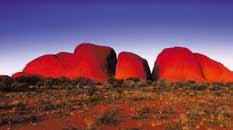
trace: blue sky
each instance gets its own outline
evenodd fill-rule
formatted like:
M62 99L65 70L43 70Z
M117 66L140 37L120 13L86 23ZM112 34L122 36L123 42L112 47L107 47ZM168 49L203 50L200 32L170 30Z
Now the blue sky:
M176 2L172 1L165 1L158 0L151 1L147 0L143 1L132 1L128 0L115 2L109 1L104 1L98 2L93 0L79 1L64 1L58 0L57 2L49 1L32 2L28 0L16 1L13 0L9 2L0 1L0 8L0 74L11 74L20 70L32 59L41 55L51 53L56 53L62 51L73 52L73 49L81 42L90 42L113 47L118 54L121 51L131 51L147 59L152 68L157 55L163 48L177 46L182 46L187 47L195 52L199 52L205 54L214 59L221 62L233 71L233 2L229 0L204 0L200 1L196 0L188 0Z

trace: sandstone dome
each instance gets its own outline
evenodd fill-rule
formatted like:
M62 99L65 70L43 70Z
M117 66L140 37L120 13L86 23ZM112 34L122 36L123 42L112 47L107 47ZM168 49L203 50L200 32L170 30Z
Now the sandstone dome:
M139 56L130 52L121 52L118 56L118 58L116 68L115 78L118 79L136 78L138 78L144 80L149 79L151 78L150 74L150 70L147 61Z
M152 76L153 76L154 79L160 78L158 79L166 79L174 81L193 80L197 81L201 81L203 80L203 76L201 67L199 63L196 59L196 58L190 50L186 48L180 47L174 47L172 48L167 48L162 51L158 56L156 61L155 62Z

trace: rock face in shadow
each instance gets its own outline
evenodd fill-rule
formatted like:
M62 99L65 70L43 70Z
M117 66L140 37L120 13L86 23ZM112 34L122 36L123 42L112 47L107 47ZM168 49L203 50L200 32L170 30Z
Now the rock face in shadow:
M172 48L167 48L162 51L158 56L154 66L153 73L153 79L165 79L173 81L180 81L189 80L200 81L221 82L226 82L233 81L233 76L232 72L223 65L211 59L204 55L196 53L192 53L189 49L182 47L176 47Z
M116 62L116 54L114 50L112 48L103 46L96 45L88 43L85 43L78 45L74 52L75 53L61 52L57 54L50 54L41 56L33 60L26 65L22 72L17 73L11 76L13 77L17 77L25 75L35 75L43 77L49 77L54 78L65 77L70 79L74 79L79 77L83 77L102 82L106 81L114 75L115 66Z
M233 73L227 68L222 64L218 62L213 60L206 56L198 53L195 53L196 58L200 64L202 69L203 75L205 79L206 80L212 82L224 82L233 81Z
M128 52L121 52L118 56L118 61L117 61L115 77L117 79L137 78L144 80L149 79L151 78L150 74L150 70L148 64L146 60L135 54Z
M87 77L87 78L99 81L105 81L114 76L116 61L117 63L116 55L115 51L111 48L109 47L96 45L88 43L84 43L77 46L74 52L74 54L77 58L78 59L77 62L78 62L74 70L72 75L74 75L80 77Z

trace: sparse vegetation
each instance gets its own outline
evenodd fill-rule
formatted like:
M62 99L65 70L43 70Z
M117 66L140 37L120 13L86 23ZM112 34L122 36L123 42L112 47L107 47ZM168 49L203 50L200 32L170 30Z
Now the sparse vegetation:
M165 80L153 81L143 81L133 78L122 80L111 79L106 83L97 83L85 78L80 78L73 80L63 78L55 79L51 78L29 77L24 77L13 79L6 76L0 78L0 129L11 128L15 129L34 124L38 124L46 121L50 119L68 120L73 125L67 125L63 124L61 129L65 130L88 129L107 129L116 128L124 130L161 128L166 130L195 129L229 129L233 128L233 83L209 83L205 82L201 83L193 81L179 82L170 82ZM72 123L71 117L83 123ZM75 117L79 114L80 118ZM79 113L77 115L73 113Z
M118 124L120 120L119 113L120 110L116 108L110 108L110 109L102 113L97 121L97 123L99 123L109 125L116 125Z
M138 109L140 110L136 110L136 113L134 117L132 118L137 119L145 119L150 117L152 113L152 112L151 108L147 107L143 107L143 108Z
M180 120L176 120L174 121L167 121L164 125L165 128L163 129L168 130L183 130L182 125Z

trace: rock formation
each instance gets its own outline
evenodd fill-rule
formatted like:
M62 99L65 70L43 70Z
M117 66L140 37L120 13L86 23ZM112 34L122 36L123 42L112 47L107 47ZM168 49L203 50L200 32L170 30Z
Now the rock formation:
M204 79L211 82L222 82L233 81L233 76L232 78L233 73L222 64L213 60L206 56L198 53L195 53L196 58L200 64L202 69Z
M76 62L75 61L77 60L75 56L71 53L67 53L64 52L53 55L54 54L44 55L39 57L29 62L23 70L24 73L29 74L36 75L44 77L49 77L56 78L63 77L72 78L69 74L74 68Z
M159 54L155 63L155 66L153 70L153 74L152 74L154 79L158 78L161 79L165 79L177 81L189 80L202 81L203 79L201 67L200 65L193 54L189 49L180 47L176 47L172 48L167 48L165 49Z
M14 78L22 76L34 76L49 77L54 78L65 77L71 79L82 77L88 78L100 82L104 82L113 77L115 73L115 78L120 79L134 78L138 78L143 80L147 79L151 79L150 69L146 60L135 54L128 52L121 52L118 56L118 62L117 60L115 51L110 47L102 46L89 43L82 43L75 48L74 53L62 52L55 54L49 54L41 56L33 60L26 65L22 72L19 72L12 75ZM233 81L233 72L228 69L222 64L211 59L204 55L198 53L194 53L190 50L186 48L182 47L165 48L158 56L155 62L152 77L154 80L161 79L165 79L173 81L179 81L190 80L199 81L222 82L226 82Z
M50 54L41 56L33 60L26 65L22 72L17 73L12 75L12 77L17 77L25 75L35 75L45 77L50 77L54 78L65 77L71 79L77 78L80 77L85 77L94 80L102 82L107 80L108 79L113 76L115 68L116 60L116 56L115 52L112 48L103 46L96 45L88 43L85 43L78 45L74 52L74 53L61 52L57 54Z
M25 72L17 72L11 75L13 76L10 77L15 78L16 78L24 76L32 76L32 75L24 73Z
M181 47L175 47L173 48L167 48L162 51L158 56L154 66L153 73L153 75L152 73L154 79L165 79L175 81L180 81L189 80L200 81L221 82L226 82L233 81L233 73L223 65L211 59L204 55L196 53L192 53L189 49Z
M128 52L122 52L118 55L118 59L116 67L115 78L118 79L136 78L142 79L143 80L150 79L150 70L147 61L139 56L135 54Z
M116 55L115 51L111 48L109 47L96 45L88 43L83 43L76 47L75 52L74 50L74 55L76 55L78 60L76 61L78 62L75 69L73 70L73 74L79 77L85 77L99 81L105 81L113 76L114 74L116 62L117 62Z

